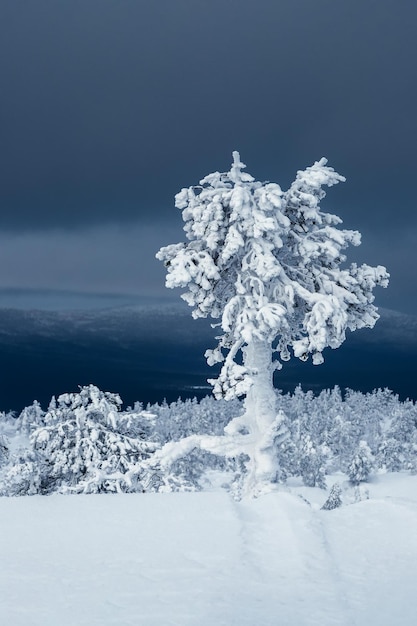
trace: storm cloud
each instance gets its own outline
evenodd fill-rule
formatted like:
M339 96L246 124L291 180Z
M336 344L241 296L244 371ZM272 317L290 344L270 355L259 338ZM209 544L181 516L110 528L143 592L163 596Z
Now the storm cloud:
M1 143L0 148L0 242L3 249L0 287L23 286L117 292L163 292L163 273L154 260L155 249L180 237L181 214L173 208L173 197L180 188L195 183L208 172L229 168L232 150L237 149L255 178L273 180L286 189L298 170L324 156L348 181L330 192L324 206L342 216L347 227L361 230L364 242L355 259L387 265L392 275L391 288L378 299L385 306L416 313L416 216L414 195L417 93L415 62L417 5L409 1L357 0L341 3L330 0L239 0L77 1L23 3L6 0L0 6Z

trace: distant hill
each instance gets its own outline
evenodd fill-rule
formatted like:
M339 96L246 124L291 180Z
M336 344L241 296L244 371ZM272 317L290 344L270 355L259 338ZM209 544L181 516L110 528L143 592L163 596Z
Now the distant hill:
M19 409L37 399L45 405L53 395L76 389L78 385L93 383L105 390L117 391L129 405L136 400L154 402L210 393L207 378L215 375L215 370L205 365L204 350L213 346L216 330L211 328L210 320L192 320L188 306L181 303L155 302L147 304L104 309L51 311L12 309L0 309L0 410ZM306 388L316 390L335 385L369 391L376 387L389 387L404 397L417 398L417 391L414 380L417 362L417 317L381 309L381 318L373 330L363 330L350 334L341 349L324 351L326 363L319 367L292 359L276 377L276 385L285 391L292 390L299 382Z

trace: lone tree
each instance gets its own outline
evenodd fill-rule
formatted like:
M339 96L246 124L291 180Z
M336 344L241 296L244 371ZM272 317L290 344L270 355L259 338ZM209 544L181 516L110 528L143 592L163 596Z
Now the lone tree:
M218 379L211 380L216 398L245 396L244 413L230 422L225 430L225 437L190 439L188 448L198 445L213 452L235 456L239 451L249 456L248 489L258 491L266 484L277 479L279 468L276 458L276 438L284 434L284 416L276 413L276 400L273 384L273 372L292 356L306 361L311 354L314 365L322 364L324 347L338 348L345 339L346 330L373 327L379 316L373 302L373 290L376 285L387 286L389 275L384 267L352 264L342 269L345 257L341 252L350 245L360 245L360 232L338 228L342 221L339 217L323 212L318 205L325 195L323 185L332 186L346 179L328 167L325 157L299 173L286 193L275 183L255 181L245 170L238 152L233 152L233 163L229 172L208 174L198 185L183 189L176 195L175 204L182 212L188 242L164 246L156 255L167 267L166 287L188 289L181 297L193 308L193 318L211 317L220 321L215 325L221 329L217 347L205 354L209 365L223 363ZM182 446L161 449L160 459L177 456L188 447L184 441Z

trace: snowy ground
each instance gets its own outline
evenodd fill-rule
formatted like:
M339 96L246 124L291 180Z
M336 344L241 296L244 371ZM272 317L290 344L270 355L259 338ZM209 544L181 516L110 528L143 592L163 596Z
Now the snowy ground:
M372 626L415 625L417 612L415 584L417 577L417 477L391 474L377 477L368 487L369 498L329 512L319 510L327 494L319 490L292 486L290 491L273 493L253 501L236 503L224 492L166 494L28 497L0 499L0 620L6 626L306 626L321 625Z

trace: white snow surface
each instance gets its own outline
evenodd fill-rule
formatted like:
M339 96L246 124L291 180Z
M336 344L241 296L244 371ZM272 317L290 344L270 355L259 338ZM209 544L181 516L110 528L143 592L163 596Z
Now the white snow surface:
M0 623L9 626L312 626L371 626L416 625L417 605L415 586L417 575L417 477L403 474L378 475L369 485L361 486L362 501L353 502L353 492L344 492L344 506L332 511L319 510L327 492L295 485L250 501L235 502L225 491L187 493L98 495L0 498Z

